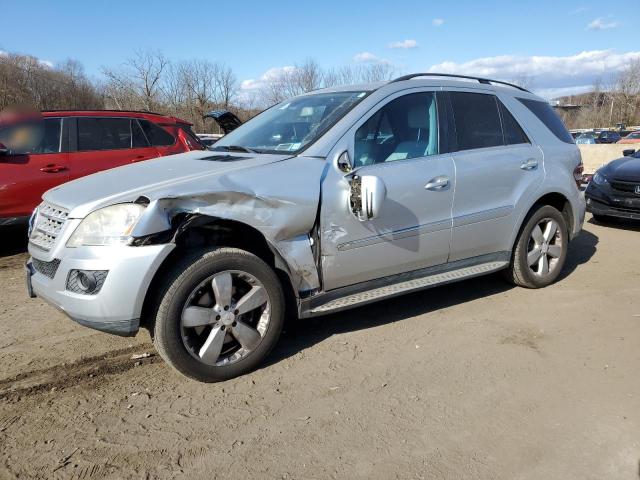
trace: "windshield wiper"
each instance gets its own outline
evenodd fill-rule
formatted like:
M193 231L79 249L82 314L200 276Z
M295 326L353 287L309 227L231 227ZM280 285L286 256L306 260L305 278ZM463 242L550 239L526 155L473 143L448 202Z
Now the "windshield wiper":
M250 153L261 153L258 151L247 147L236 145L217 145L219 146L214 146L214 150L223 149L227 151L241 152Z

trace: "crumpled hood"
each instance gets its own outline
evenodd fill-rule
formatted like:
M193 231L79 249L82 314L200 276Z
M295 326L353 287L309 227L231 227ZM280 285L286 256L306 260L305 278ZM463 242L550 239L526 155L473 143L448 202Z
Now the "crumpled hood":
M610 178L615 180L635 182L640 182L640 158L630 156L628 157L624 157L613 161L606 165L602 171L603 174Z
M108 170L84 177L59 186L48 191L43 197L46 201L70 211L69 218L82 218L95 209L113 204L134 201L142 195L152 200L170 197L181 196L191 191L196 192L214 188L213 179L227 173L266 165L286 159L288 155L259 154L204 151L193 151L186 153L158 158Z

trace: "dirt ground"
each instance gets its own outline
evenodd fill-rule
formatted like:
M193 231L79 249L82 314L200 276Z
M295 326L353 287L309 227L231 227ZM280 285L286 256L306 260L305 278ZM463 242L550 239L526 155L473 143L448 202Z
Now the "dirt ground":
M307 479L343 478L588 479L639 478L640 450L640 225L599 225L590 221L570 248L567 267L557 285L535 291L509 287L496 275L438 288L314 320L289 324L276 350L262 370L222 384L203 385L178 376L156 356L135 360L132 355L154 351L146 332L132 339L109 336L77 325L37 299L27 300L21 267L25 259L21 235L2 235L0 266L0 478L250 478Z

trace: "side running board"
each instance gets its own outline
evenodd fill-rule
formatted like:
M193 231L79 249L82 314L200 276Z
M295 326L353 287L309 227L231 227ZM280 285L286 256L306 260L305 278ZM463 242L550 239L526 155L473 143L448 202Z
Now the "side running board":
M304 318L328 313L346 309L411 292L474 277L496 271L506 267L509 263L509 252L500 252L500 253L459 261L393 276L335 290L304 300L301 306L300 316Z

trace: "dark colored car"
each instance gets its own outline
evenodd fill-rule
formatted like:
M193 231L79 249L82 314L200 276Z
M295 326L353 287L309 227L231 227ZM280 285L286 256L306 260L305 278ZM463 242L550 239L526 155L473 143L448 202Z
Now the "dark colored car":
M590 182L585 192L587 211L591 212L596 220L605 220L609 217L640 220L640 151L634 152L630 150L628 155L607 164L596 172Z
M610 144L618 142L622 137L618 132L614 131L603 131L598 134L596 139L596 143L603 144Z
M191 124L177 118L146 112L102 111L46 111L33 117L4 121L0 125L0 227L26 221L33 210L40 203L43 192L63 183L100 171L153 158L205 148L191 130Z

